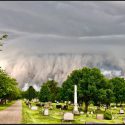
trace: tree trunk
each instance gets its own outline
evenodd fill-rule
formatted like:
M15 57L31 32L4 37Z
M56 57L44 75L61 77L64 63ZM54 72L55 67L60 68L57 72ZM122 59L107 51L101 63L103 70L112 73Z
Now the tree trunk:
M89 104L88 102L85 102L85 113L87 113Z
M5 100L5 105L6 103L6 98Z

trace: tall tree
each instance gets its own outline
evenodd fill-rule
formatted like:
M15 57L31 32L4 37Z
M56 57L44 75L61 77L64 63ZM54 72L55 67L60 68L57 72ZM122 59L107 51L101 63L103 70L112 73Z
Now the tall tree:
M42 101L50 101L54 102L57 98L59 98L60 95L59 94L60 90L58 86L57 87L58 83L54 80L49 80L45 83L43 83L43 86L42 84L41 89L39 95L39 99Z
M104 81L104 76L102 75L100 70L96 68L91 68L93 69L86 67L81 68L83 69L74 70L68 77L66 81L65 80L62 86L62 94L64 98L65 99L69 100L69 99L73 101L74 84L76 84L78 89L78 102L83 101L85 102L85 112L89 111L88 110L88 107L91 101L93 101L94 96L95 98L96 93L98 90L99 87L100 89L103 85L105 80Z
M124 78L114 77L116 78L112 78L110 81L111 84L113 84L113 90L115 98L115 101L116 105L119 103L123 104L121 103L125 102L125 82Z
M37 93L35 89L34 90L33 86L29 86L29 87L25 94L26 98L30 100L28 101L30 101L35 98L37 97Z
M111 105L109 104L114 101L113 86L109 81L107 78L104 78L99 86L97 86L97 90L93 98L93 101L96 106L100 107L101 104L106 104L107 108Z
M41 102L46 102L50 101L50 91L47 85L45 84L43 85L42 85L40 90L39 97L38 97Z
M19 96L19 93L20 95L18 85L17 81L9 76L5 71L0 68L0 98L4 100L8 99L12 99L10 100L15 99Z

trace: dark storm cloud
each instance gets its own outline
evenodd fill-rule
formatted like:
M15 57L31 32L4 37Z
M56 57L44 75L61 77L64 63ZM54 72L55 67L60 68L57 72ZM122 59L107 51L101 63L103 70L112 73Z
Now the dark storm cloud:
M39 81L43 81L47 79L50 75L58 81L62 82L74 66L79 67L86 65L99 66L107 64L111 64L120 67L124 67L124 62L125 54L124 56L125 44L125 1L105 1L101 2L97 1L64 1L62 2L52 1L2 1L0 3L0 33L7 32L9 36L4 45L3 50L0 54L1 59L0 64L11 74L16 77L19 82L22 83L27 81L30 73L34 82ZM46 72L46 68L42 71L37 68L43 69L42 65L44 65L44 60L46 60L45 67L49 67ZM64 64L71 65L69 69ZM54 56L50 56L49 54L58 54ZM62 75L58 76L60 71L61 70ZM96 60L93 63L93 57ZM36 75L32 74L34 70ZM60 57L60 53L65 55L61 56ZM35 67L36 71L32 68ZM28 69L28 67L31 63L31 65ZM20 68L24 66L24 69ZM61 65L61 60L63 60ZM45 57L42 55L46 55ZM63 67L59 66L62 65ZM84 56L81 55L84 54Z

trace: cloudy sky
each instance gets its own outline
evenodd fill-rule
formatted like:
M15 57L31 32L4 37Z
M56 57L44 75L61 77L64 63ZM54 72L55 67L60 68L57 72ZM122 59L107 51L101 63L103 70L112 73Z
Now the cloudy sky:
M0 1L0 33L7 32L9 36L4 45L3 50L0 54L0 64L3 68L7 68L10 73L17 75L17 71L20 72L19 63L23 60L24 62L28 61L31 56L35 58L39 55L44 54L53 54L51 53L58 54L62 53L79 54L83 54L87 53L94 54L105 54L110 55L116 59L114 60L125 58L125 53L124 55L125 49L125 2L123 1L91 1L67 1L63 2L51 1ZM17 66L14 71L12 70ZM10 67L10 71L7 67ZM22 59L25 57L25 60ZM122 60L122 64L124 63Z

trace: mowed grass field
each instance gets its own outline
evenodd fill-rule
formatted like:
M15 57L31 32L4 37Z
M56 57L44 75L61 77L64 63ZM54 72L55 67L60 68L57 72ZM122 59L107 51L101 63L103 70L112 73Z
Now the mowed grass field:
M118 114L120 109L120 107L119 107L115 109L113 107L111 108L110 109L112 113L113 117L113 119L111 120L97 120L96 118L96 114L89 114L88 116L85 114L77 116L74 116L74 121L70 122L65 122L63 121L62 123L63 113L66 112L72 112L72 108L74 107L69 107L69 109L64 111L65 110L56 109L56 105L57 104L53 103L53 107L55 107L51 110L49 110L49 116L45 116L40 112L41 108L39 108L39 109L35 111L30 109L29 108L24 102L23 100L22 103L22 113L23 117L22 122L24 124L64 124L68 123L69 125L69 123L76 124L84 124L89 122L92 123L98 123L115 124L122 124L123 122L123 118L125 118L125 114ZM91 105L90 107L89 105L89 112L92 109L96 109L96 107ZM101 107L101 111L104 112L104 109L102 108Z

